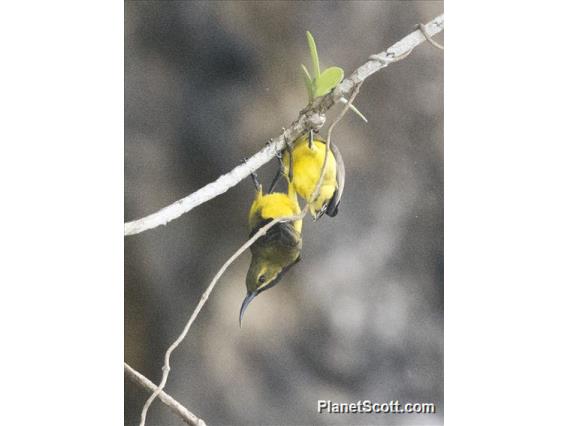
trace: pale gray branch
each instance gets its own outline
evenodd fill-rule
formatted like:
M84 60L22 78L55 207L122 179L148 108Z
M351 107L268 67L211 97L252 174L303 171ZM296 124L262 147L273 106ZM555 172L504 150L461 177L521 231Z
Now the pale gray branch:
M159 399L184 421L187 424L193 426L206 426L206 423L165 392L161 391L158 395ZM158 387L143 375L134 369L125 362L124 365L124 371L128 378L150 392L155 392Z
M419 29L414 31L393 45L385 51L375 55L371 55L368 61L359 67L329 94L319 99L302 111L297 119L275 139L260 151L245 162L202 188L164 208L143 218L125 223L125 235L134 235L170 222L200 205L222 194L243 180L249 177L251 173L270 161L280 151L285 147L286 140L293 141L303 134L308 129L318 129L322 127L325 121L325 113L343 98L349 98L355 87L371 75L386 67L391 63L404 58L417 46L426 40L425 34L430 38L444 29L444 16L440 15Z

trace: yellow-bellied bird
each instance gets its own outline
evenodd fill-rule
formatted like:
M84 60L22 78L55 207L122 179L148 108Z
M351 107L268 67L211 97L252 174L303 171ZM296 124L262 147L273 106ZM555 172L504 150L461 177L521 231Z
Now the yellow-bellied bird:
M324 213L332 217L337 214L345 181L345 166L341 155L337 147L331 142L319 196L310 204L310 200L319 180L325 156L326 146L326 141L319 137L312 138L311 132L296 140L291 151L291 161L289 149L285 151L283 157L284 174L288 175L294 190L309 203L309 210L314 220L319 219Z
M301 231L302 227L302 219L291 222L278 223L271 228L251 246L252 258L246 279L247 293L240 310L239 324L241 324L245 310L252 300L260 293L276 285L285 273L300 260L300 256L302 245ZM300 214L300 208L294 191L289 184L288 194L275 192L264 195L260 184L254 172L252 176L256 191L256 196L251 206L248 219L249 223L250 238L262 227L276 218L295 216Z

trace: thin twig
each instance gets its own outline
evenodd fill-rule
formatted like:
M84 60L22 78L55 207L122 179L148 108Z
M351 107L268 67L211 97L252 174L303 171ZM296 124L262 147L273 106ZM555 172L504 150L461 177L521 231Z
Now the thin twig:
M319 196L328 160L328 154L330 150L331 142L331 134L336 124L343 118L345 114L352 104L359 91L360 87L362 83L358 83L353 91L350 98L346 103L344 108L328 128L326 147L326 150L324 155L324 159L317 184L313 192L312 193L308 204L314 202Z
M202 188L162 209L143 218L125 223L125 235L134 235L170 222L200 205L222 194L248 177L252 173L268 162L285 147L285 139L295 140L311 128L316 130L322 127L325 121L325 112L332 107L343 98L349 98L356 86L362 82L371 75L386 67L392 63L405 58L412 50L430 37L442 31L444 27L444 16L440 15L421 28L416 30L405 37L380 54L370 56L368 61L359 67L329 94L316 100L300 113L299 117L281 134L260 151L245 162Z
M309 203L306 204L299 215L276 218L261 228L234 253L224 264L219 270L201 297L197 305L186 324L182 332L167 350L164 359L163 371L162 378L159 385L145 403L141 413L141 417L140 426L144 426L148 409L154 400L163 390L166 384L171 369L170 364L170 358L172 353L179 345L184 340L197 316L208 299L213 289L221 277L231 264L257 240L268 232L268 230L278 223L289 222L303 219L308 211ZM328 141L326 145L326 150L323 163L318 182L310 198L312 201L318 198L322 183L329 151L331 132L335 126L343 117L355 98L359 91L360 82L351 95L349 100L341 112L331 125L328 131Z
M441 50L444 50L444 46L435 41L428 33L424 25L425 24L418 24L417 28L418 27L421 30L425 37L427 41L433 45L435 47Z
M171 369L170 364L170 359L172 352L176 349L186 336L190 328L206 302L211 292L227 268L248 248L259 238L264 235L271 227L280 222L291 221L300 219L303 215L298 215L292 217L278 218L273 220L258 230L259 231L237 250L225 263L217 273L201 297L191 316L187 322L182 332L167 350L164 357L164 361L162 378L159 385L145 403L141 415L140 426L144 426L147 413L149 407L153 401L165 387Z
M158 395L161 401L183 420L187 424L191 426L206 426L206 423L196 415L192 413L185 407L172 397L163 391L161 391ZM130 366L125 361L124 366L124 371L128 378L150 392L154 392L158 387L146 377Z

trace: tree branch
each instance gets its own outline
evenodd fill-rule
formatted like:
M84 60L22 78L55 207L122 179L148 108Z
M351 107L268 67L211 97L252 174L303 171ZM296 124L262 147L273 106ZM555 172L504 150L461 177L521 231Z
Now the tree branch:
M330 93L315 100L313 104L301 111L299 117L280 135L260 151L245 162L202 188L154 213L140 219L125 223L125 236L134 235L170 222L200 205L224 193L248 177L251 173L270 161L279 152L284 148L287 140L295 140L309 129L317 130L322 127L325 122L325 113L343 98L350 98L355 87L371 75L386 67L391 63L405 58L416 47L432 36L442 31L444 27L444 16L440 15L427 24L411 33L383 52L370 56L368 61L359 67Z
M162 391L157 395L163 403L167 406L187 424L191 426L206 426L206 423L201 419L195 415L169 395L163 391ZM155 392L158 387L143 375L134 369L125 362L124 365L124 369L125 373L130 380L139 385L150 392Z

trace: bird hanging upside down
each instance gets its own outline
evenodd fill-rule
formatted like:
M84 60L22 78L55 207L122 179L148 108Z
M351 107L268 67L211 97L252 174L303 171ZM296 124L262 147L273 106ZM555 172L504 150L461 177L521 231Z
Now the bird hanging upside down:
M251 246L252 258L246 279L247 293L240 310L239 324L241 325L245 310L252 300L260 293L276 285L286 272L299 261L302 244L301 232L302 228L302 219L291 222L277 223L271 228ZM274 185L272 185L268 194L263 194L262 187L258 181L257 176L253 173L252 178L255 185L256 195L249 212L249 238L253 236L259 229L276 218L295 216L301 213L296 195L291 185L288 186L288 194L272 192Z
M341 155L336 145L331 143L322 183L318 197L310 203L312 195L315 190L320 177L325 158L326 146L326 141L318 136L314 137L311 131L306 135L302 136L296 140L291 151L291 162L289 150L285 151L283 158L283 175L289 175L289 179L295 192L308 202L311 215L317 221L324 213L333 218L337 213L345 181L345 166Z

